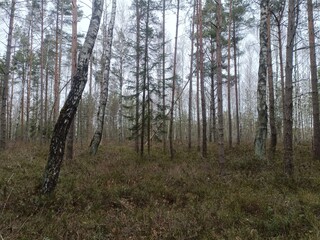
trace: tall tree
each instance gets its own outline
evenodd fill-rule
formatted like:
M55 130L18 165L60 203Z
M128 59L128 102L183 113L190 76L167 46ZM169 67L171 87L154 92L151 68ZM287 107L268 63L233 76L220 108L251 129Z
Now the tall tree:
M136 93L135 100L135 131L135 149L138 154L139 150L139 101L140 103L139 98L140 92L139 88L140 72L140 47L141 49L140 42L140 23L141 19L140 6L140 0L135 0L136 20L136 44L135 48L136 54L136 64L135 69L136 67L135 75L136 81L135 88Z
M75 73L76 75L77 63L77 46L78 48L77 39L77 23L78 19L77 12L77 0L72 0L72 37L71 58L71 75L72 77ZM67 149L66 158L70 160L73 159L73 151L74 139L75 121L73 120L70 127L69 134L68 132ZM73 84L72 82L71 85Z
M272 159L274 156L276 150L277 140L276 120L275 117L275 106L274 93L273 72L272 60L271 31L271 13L269 8L268 15L268 20L267 18L268 24L268 29L267 27L268 33L268 44L267 59L268 79L269 99L269 109L270 129L271 136L270 143L270 158Z
M260 159L266 159L266 149L267 127L267 104L266 97L267 93L266 89L267 75L267 55L268 45L267 24L269 0L261 0L260 3L260 44L259 65L258 78L257 101L257 107L258 113L257 126L255 140L255 155Z
M207 115L206 102L204 76L204 60L203 39L203 32L202 11L202 0L199 0L199 36L198 34L199 40L199 53L200 81L201 100L202 120L202 155L205 159L207 156Z
M176 74L177 68L176 70L177 62L177 50L178 38L179 22L180 4L180 0L177 0L177 4L176 21L175 37L174 48L174 53L173 68L172 87L171 100L170 117L169 134L170 154L171 159L173 159L174 155L173 138L173 129L174 115L175 95L176 88L177 72Z
M7 40L6 52L5 67L4 75L2 84L0 84L1 93L1 97L0 126L0 150L2 150L6 148L7 142L7 108L8 90L10 74L11 63L12 41L13 36L14 22L16 6L16 0L12 0L11 2L10 19L9 24L9 28Z
M319 108L319 95L318 90L317 67L316 55L315 44L314 26L313 9L313 5L312 0L307 0L308 22L310 53L310 58L311 78L312 98L313 120L313 155L314 159L316 159L320 160L320 129Z
M193 72L194 52L194 40L195 24L196 6L194 2L193 7L192 25L191 36L191 49L190 64L189 83L189 97L188 116L188 149L191 150L192 140L192 99L193 92L192 88L193 80L192 82L193 76Z
M55 125L51 142L47 165L46 164L41 190L42 193L51 193L55 188L57 184L64 153L65 143L66 137L72 121L75 115L84 89L87 81L88 65L99 29L103 8L103 0L93 0L92 14L87 34L79 55L77 70L76 74L72 77L73 87L69 93Z
M145 31L145 35L144 56L144 61L142 91L142 111L141 116L142 114L141 121L141 133L140 152L142 156L144 153L144 146L145 142L144 142L146 126L146 90L150 87L147 83L147 79L149 79L148 72L148 62L149 58L148 53L149 31L150 9L150 0L147 0L146 19ZM148 137L148 147L149 145L149 135ZM149 114L147 115L148 119L150 118ZM149 129L146 130L149 132Z
M231 35L232 17L232 8L233 2L234 1L230 0L229 5L229 10L228 29L228 85L227 83L228 95L228 132L229 136L228 137L229 147L232 147L232 128L231 109Z
M284 127L283 131L284 135L283 139L284 153L283 157L284 163L284 170L286 174L291 175L293 174L294 167L293 162L293 101L293 95L292 97L293 91L292 79L293 63L293 52L294 44L296 29L296 0L289 0L288 11L288 21L287 36L286 55L285 78L285 84L284 107Z
M218 152L219 158L220 171L220 175L225 175L225 165L224 142L224 129L223 112L223 108L222 79L222 43L221 39L222 25L222 5L221 0L217 0L217 16L216 14L217 19L216 40L216 46L217 44L216 50L217 72L217 82L218 86L217 90L218 110L218 142L219 148Z
M101 141L103 130L105 114L105 112L108 96L108 92L110 72L110 66L112 50L113 34L115 20L116 12L116 0L112 0L112 9L110 22L108 28L106 42L107 45L105 57L106 57L106 62L104 71L103 76L102 91L100 97L97 116L97 127L91 142L90 145L90 152L91 154L95 155L98 149L99 145Z

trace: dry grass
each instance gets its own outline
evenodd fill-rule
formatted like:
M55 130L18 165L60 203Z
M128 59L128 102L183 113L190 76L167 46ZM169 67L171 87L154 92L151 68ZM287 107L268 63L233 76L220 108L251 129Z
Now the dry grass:
M139 158L129 146L111 146L100 150L97 156L91 158L87 153L79 151L74 162L64 163L57 189L51 196L39 196L38 190L46 160L47 148L42 146L21 145L0 154L0 239L320 239L320 163L311 161L309 148L302 146L298 147L295 156L295 177L288 178L282 174L281 152L273 162L263 163L255 159L250 148L246 146L226 150L227 163L227 176L219 178L216 151L216 146L212 146L208 159L202 159L196 151L188 153L184 148L178 149L176 158L173 162L159 150L154 150L149 157Z

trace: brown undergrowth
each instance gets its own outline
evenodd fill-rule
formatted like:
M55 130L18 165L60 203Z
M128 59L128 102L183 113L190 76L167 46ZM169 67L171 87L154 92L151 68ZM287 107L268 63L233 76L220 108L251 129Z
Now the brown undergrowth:
M297 146L295 154L295 175L291 179L282 174L282 153L278 152L274 160L262 162L254 158L250 146L241 146L226 150L227 168L227 175L223 177L218 176L217 153L217 146L211 145L208 159L203 159L196 151L188 152L183 145L177 150L175 159L171 161L169 155L156 148L142 160L130 146L110 144L101 148L96 156L90 156L79 148L73 162L64 162L56 191L49 196L39 196L38 191L46 161L47 147L32 145L15 146L0 154L0 239L157 239L320 239L320 163L311 160L310 149L306 146Z

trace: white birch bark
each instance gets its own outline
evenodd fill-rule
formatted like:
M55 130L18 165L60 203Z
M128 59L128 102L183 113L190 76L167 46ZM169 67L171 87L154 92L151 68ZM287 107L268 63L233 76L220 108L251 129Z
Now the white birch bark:
M88 67L93 48L98 34L102 13L104 0L94 0L93 2L92 15L86 38L79 55L76 74L72 78L73 85L69 93L55 125L51 141L47 165L46 165L41 191L43 193L51 193L55 188L57 184L64 153L66 137L72 121L76 113L84 89L87 81Z
M102 88L99 104L97 116L97 127L96 129L93 137L90 144L90 154L95 155L98 149L99 145L101 141L103 130L105 114L105 110L107 102L108 96L109 79L110 73L110 69L111 53L113 37L113 32L115 20L116 10L116 0L113 0L112 5L112 10L110 22L108 27L107 36L106 43L107 41L106 55L105 53L106 58L105 71L104 69Z

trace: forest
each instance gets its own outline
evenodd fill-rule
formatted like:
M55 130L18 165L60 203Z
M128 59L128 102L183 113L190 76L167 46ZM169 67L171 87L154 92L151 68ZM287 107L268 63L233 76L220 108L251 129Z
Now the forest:
M319 81L320 1L316 0L42 0L1 0L0 6L0 239L270 239L320 239L320 130Z

